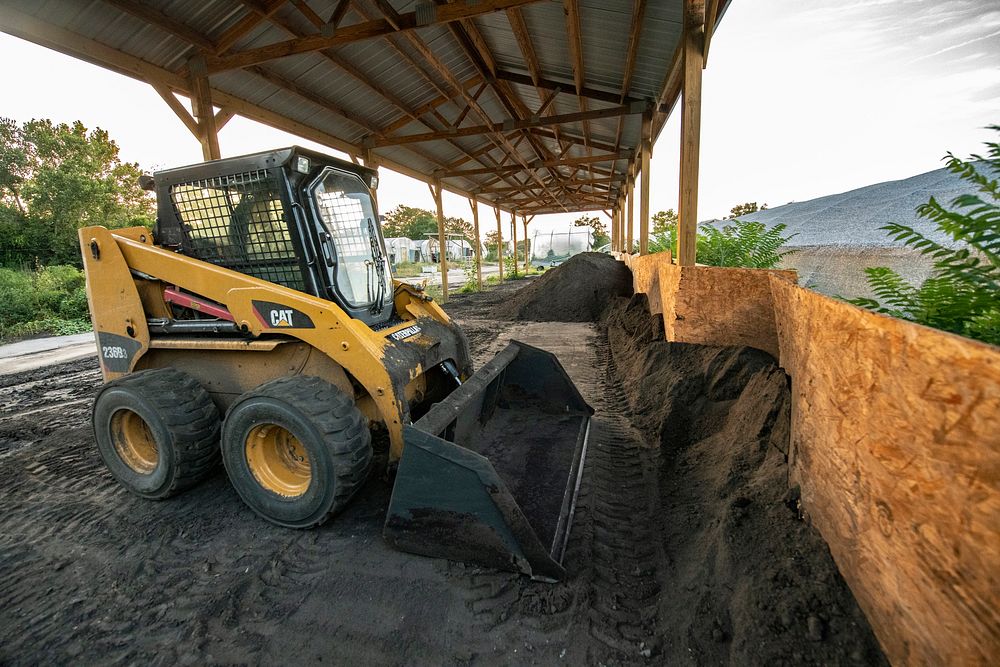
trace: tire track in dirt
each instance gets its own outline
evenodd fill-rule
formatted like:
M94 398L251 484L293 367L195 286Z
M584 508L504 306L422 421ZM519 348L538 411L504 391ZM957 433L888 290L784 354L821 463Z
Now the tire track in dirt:
M602 332L593 339L595 373L575 376L576 385L595 409L583 479L564 564L567 568L567 580L553 584L535 583L518 576L451 564L452 575L463 580L466 603L475 618L477 630L505 637L509 646L532 630L560 639L548 654L538 650L522 659L543 664L550 658L589 664L647 664L661 651L656 630L661 589L659 579L666 557L654 532L659 503L655 475L658 450L647 446L624 414L624 399L615 381L606 337Z

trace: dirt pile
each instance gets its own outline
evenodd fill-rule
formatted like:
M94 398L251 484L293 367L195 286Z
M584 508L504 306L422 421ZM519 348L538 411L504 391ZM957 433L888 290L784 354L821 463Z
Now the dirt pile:
M493 318L507 320L555 321L567 322L593 322L599 319L612 298L632 296L632 276L628 268L622 263L603 253L583 253L574 256L561 265L548 271L502 303L494 307L488 315Z
M768 354L753 349L670 343L663 340L661 319L649 315L644 294L617 300L609 309L606 322L614 368L637 428L660 450L658 470L662 545L671 569L663 579L671 593L661 598L659 623L665 656L705 663L760 664L783 663L885 663L878 644L818 533L799 518L796 491L788 489L789 395L787 377Z

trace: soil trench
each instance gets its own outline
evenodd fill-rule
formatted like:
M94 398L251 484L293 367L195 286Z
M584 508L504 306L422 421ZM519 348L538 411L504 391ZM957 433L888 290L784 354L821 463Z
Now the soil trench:
M477 367L513 338L554 352L595 412L575 520L565 558L567 580L556 584L534 583L522 576L392 551L380 536L392 485L376 473L344 512L317 530L278 529L260 519L241 503L222 472L173 500L151 502L132 497L116 484L97 456L90 425L90 401L101 380L94 358L0 377L0 664L49 662L463 664L530 664L879 663L878 646L819 536L799 518L786 483L781 441L788 442L780 372L771 360L725 347L689 352L655 341L655 321L643 315L642 299L603 299L615 306L601 322L512 322L481 317L531 281L516 281L488 293L458 296L446 307L466 328ZM676 370L656 372L665 363Z

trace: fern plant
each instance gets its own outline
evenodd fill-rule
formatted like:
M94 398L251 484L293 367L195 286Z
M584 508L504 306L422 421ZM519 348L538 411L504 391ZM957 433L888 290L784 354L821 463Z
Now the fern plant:
M1000 174L1000 142L987 142L987 156L973 155L967 162L949 153L946 157L948 170L976 187L978 194L964 194L953 199L948 208L933 198L917 208L918 215L936 223L937 229L956 242L954 247L942 245L907 225L892 223L881 228L892 238L934 259L934 268L931 276L919 285L911 285L895 271L884 266L865 269L869 285L877 298L855 298L851 303L879 312L991 343L1000 346L1000 186L996 177ZM989 128L1000 133L1000 126L994 125Z
M720 229L712 225L703 225L699 230L697 238L697 261L702 264L713 266L755 268L762 269L773 268L779 264L781 259L794 251L780 249L795 235L783 236L787 225L779 224L769 228L761 222L733 220ZM676 226L671 225L650 238L649 251L652 253L676 249Z

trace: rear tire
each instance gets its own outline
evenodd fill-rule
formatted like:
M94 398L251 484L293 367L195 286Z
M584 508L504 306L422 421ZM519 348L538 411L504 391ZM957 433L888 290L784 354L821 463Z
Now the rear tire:
M261 516L276 524L293 528L306 528L318 525L342 509L367 479L372 457L371 439L366 420L351 398L329 383L317 377L294 376L271 381L242 396L230 408L223 427L222 440L223 461L233 487L248 506Z
M164 499L193 486L208 476L218 464L220 420L218 410L208 394L194 378L178 370L165 368L137 372L104 385L95 399L92 419L99 453L113 476L132 493L148 499Z

